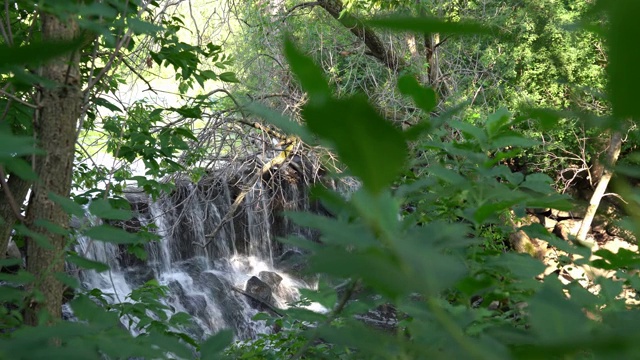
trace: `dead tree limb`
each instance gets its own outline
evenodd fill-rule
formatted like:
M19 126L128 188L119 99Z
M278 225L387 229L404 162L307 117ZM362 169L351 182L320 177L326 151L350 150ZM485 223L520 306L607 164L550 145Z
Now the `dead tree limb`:
M348 13L343 13L344 6L341 0L322 0L317 3L321 7L339 22L348 29L365 44L372 56L379 60L390 69L394 71L399 71L406 67L406 63L392 51L388 49L374 30L367 26L360 20L354 16Z
M233 290L253 300L258 302L268 308L277 315L284 318L284 314L281 313L279 309L267 302L261 299L260 299L253 295L236 287L232 287Z
M577 240L584 243L586 241L586 237L601 200L612 177L613 173L612 167L615 165L621 150L622 138L622 133L619 131L615 131L611 136L604 167L603 173L592 196L584 218L577 235Z
M268 171L275 166L283 164L293 151L298 143L298 140L294 137L289 137L284 141L285 148L275 157L263 165L260 171L254 175L248 183L247 187L236 197L229 210L213 231L209 234L204 236L209 239L205 244L198 244L203 247L208 246L226 223L231 220L249 192L262 177Z

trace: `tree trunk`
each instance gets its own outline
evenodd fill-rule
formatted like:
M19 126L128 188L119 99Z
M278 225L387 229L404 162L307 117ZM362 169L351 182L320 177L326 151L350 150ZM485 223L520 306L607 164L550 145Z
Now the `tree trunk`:
M342 13L344 6L341 0L321 0L317 3L334 18L347 28L367 46L370 55L381 61L385 66L394 71L399 71L406 67L404 60L387 47L379 37L374 30L367 26L362 21L347 13Z
M601 177L591 199L577 236L578 241L584 242L600 202L605 192L609 182L613 174L613 170L612 168L617 160L620 153L622 141L622 133L618 131L614 131L611 137L605 161L605 166Z
M30 183L14 174L11 174L7 181L7 189L3 189L0 192L0 219L3 219L0 222L0 259L4 259L11 234L13 228L15 223L18 219L11 203L12 200L20 210L30 187ZM12 199L11 201L7 195L8 191L11 195Z
M43 235L48 239L51 246L43 246L32 238L27 239L27 270L37 277L33 289L42 295L45 301L41 302L32 301L25 313L25 323L37 326L39 316L46 310L51 320L60 319L62 302L63 285L54 275L64 272L64 255L67 237L59 231L51 232L43 226L68 228L69 215L48 197L50 192L67 198L70 193L74 152L76 140L76 125L81 111L82 99L80 87L79 60L78 51L53 60L42 67L42 75L58 85L51 87L43 87L40 117L34 126L39 146L47 154L35 159L35 167L39 180L35 182L28 209L26 221L31 230ZM44 41L62 41L74 39L78 36L78 27L74 18L70 17L63 22L50 14L41 14L42 28L42 37Z

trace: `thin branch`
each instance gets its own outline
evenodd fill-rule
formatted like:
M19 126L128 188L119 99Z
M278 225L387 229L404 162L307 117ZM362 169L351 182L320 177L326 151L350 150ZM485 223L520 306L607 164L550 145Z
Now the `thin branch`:
M26 101L21 99L10 93L5 91L5 90L0 89L0 95L3 95L21 104L31 108L36 109L39 107Z
M7 44L9 45L13 45L13 36L11 28L10 18L9 15L10 14L9 9L9 1L5 0L5 13L7 25L7 30L6 28L8 38L7 39Z
M289 9L284 16L283 22L285 21L287 17L291 15L295 10L304 8L308 7L312 7L320 5L320 3L319 1L315 1L313 2L309 2L298 4Z

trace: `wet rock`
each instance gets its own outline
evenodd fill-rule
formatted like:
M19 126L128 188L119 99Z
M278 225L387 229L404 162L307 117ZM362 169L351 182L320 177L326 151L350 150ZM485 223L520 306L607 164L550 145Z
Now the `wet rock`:
M196 316L202 318L206 318L206 313L207 303L205 295L188 295L184 297L183 304L185 309L188 313Z
M174 265L178 269L187 273L190 277L195 278L199 277L202 273L208 270L208 260L204 257L196 257L191 259L179 262Z
M212 272L208 271L201 274L197 281L203 288L208 290L214 302L218 308L226 325L232 328L237 336L241 338L249 338L255 335L255 331L252 328L250 320L247 316L243 302L246 296L234 290L232 284L226 279Z
M258 278L268 285L273 289L276 289L282 281L283 279L280 275L274 272L268 271L262 271L258 274Z
M273 302L272 290L270 286L266 283L258 278L259 277L252 276L247 282L245 287L245 291L249 294L261 301L269 304Z
M8 244L7 249L7 253L6 251L7 258L12 259L22 259L22 256L20 251L16 243L11 239Z
M124 277L127 283L131 284L132 288L137 287L155 278L155 275L152 269L149 267L138 266L140 267L135 267L127 268L124 272Z
M286 272L294 272L298 273L303 271L307 264L307 260L304 254L297 250L293 250L291 249L284 252L281 256L277 258L276 262L276 267Z

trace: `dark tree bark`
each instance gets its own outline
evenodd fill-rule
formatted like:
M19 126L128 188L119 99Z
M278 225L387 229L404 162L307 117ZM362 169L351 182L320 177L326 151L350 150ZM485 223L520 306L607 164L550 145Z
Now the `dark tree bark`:
M51 87L43 87L40 115L35 125L35 129L38 145L47 155L35 158L35 167L39 180L35 182L28 209L26 221L30 229L45 236L49 240L50 246L44 247L33 239L27 239L27 270L36 276L34 290L40 292L46 300L45 302L31 302L25 313L25 323L35 325L38 321L38 315L43 311L47 311L52 321L61 316L63 285L54 275L64 271L64 255L67 238L64 234L54 233L42 226L43 222L56 227L68 228L69 216L64 210L50 199L49 192L67 198L70 193L74 152L76 140L76 125L80 115L82 100L80 85L79 62L78 52L64 56L53 60L42 67L42 75L58 85ZM71 40L77 37L79 33L76 21L70 16L64 22L49 14L41 14L43 41L60 41Z
M340 17L341 12L344 8L343 4L341 0L322 0L317 3L333 17L352 32L357 37L364 42L372 56L381 61L386 66L392 70L397 71L403 69L406 65L403 59L399 57L392 51L388 49L376 33L362 22L355 17L349 14L344 14Z
M6 253L11 233L15 223L18 219L18 215L15 211L20 211L25 199L31 184L27 181L14 174L10 174L8 179L6 182L6 188L2 188L0 192L0 219L3 219L0 223L0 259L4 258Z

